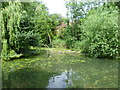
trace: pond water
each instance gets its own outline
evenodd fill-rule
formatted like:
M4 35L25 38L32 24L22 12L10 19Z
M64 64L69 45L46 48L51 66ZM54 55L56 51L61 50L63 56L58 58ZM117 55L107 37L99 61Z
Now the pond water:
M7 62L3 61L3 69L2 67L3 76L2 80L4 89L5 88L49 88L47 89L52 88L117 88L118 86L118 61L116 60L107 59L103 59L89 58L81 55L69 54L40 54L42 55L33 56L29 58L24 58L18 59L11 61Z

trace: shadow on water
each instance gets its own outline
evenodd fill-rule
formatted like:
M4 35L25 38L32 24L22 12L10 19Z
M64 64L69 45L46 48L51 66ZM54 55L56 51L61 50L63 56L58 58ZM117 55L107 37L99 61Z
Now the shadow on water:
M54 73L43 70L39 70L39 67L38 69L36 68L25 68L15 71L10 72L7 78L5 78L5 74L3 72L3 79L2 77L3 81L2 79L3 83L3 88L42 88L47 86L48 85L48 81L49 79Z
M15 60L11 62L3 62L3 86L5 88L48 88L114 88L118 87L118 62L115 60L106 59L102 59L90 58L78 55L62 54L40 54L42 55L35 56L28 58L24 58Z

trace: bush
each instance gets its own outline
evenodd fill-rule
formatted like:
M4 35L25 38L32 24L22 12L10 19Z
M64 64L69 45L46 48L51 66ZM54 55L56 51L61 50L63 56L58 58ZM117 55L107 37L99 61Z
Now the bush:
M39 44L38 41L38 34L34 33L32 32L34 31L30 31L28 32L18 32L16 35L16 44L15 45L17 54L18 53L22 53L22 54L30 52L29 51L29 46L37 46Z
M81 51L82 52L88 51L87 50L89 46L89 42L88 42L84 40L80 41L76 41L74 44L74 48Z
M63 39L66 43L66 47L69 48L73 48L74 42L75 44L76 39L72 34L72 28L73 27L69 26L65 28L64 33L63 31L60 38Z
M85 35L84 41L89 42L89 44L88 49L85 49L83 50L86 51L91 55L89 56L100 57L107 57L116 58L120 57L118 55L118 45L119 47L118 40L118 28L119 30L118 25L118 10L115 8L111 6L109 8L105 7L92 10L89 13L89 15L81 26L83 31ZM86 48L85 47L87 43L83 43L84 48Z
M60 39L57 39L52 41L52 46L55 48L66 48L66 42L65 41Z

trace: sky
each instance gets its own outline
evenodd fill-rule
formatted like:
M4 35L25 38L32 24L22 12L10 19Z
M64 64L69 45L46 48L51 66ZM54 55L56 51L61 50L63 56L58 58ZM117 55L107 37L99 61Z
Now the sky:
M51 14L56 13L58 13L65 17L66 15L67 10L65 6L64 0L42 0L43 3L45 3L49 10L50 15Z
M38 1L42 1L46 5L49 11L50 14L53 14L53 13L58 13L58 14L61 14L62 16L66 17L67 10L65 6L65 3L64 0L38 0ZM78 1L82 1L83 3L84 1L94 1L94 0L78 0ZM95 0L96 2L97 0ZM99 0L98 0L99 1ZM86 9L86 8L85 9Z

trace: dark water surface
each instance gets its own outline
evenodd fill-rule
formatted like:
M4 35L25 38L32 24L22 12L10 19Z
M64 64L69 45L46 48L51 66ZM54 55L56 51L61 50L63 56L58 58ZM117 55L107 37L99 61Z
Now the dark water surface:
M4 60L2 65L3 79L3 87L6 88L117 88L118 86L118 62L117 60L103 59L98 59L85 57L80 55L66 54L44 54L42 55L34 56L30 58L26 58L18 59L8 62L4 62Z

